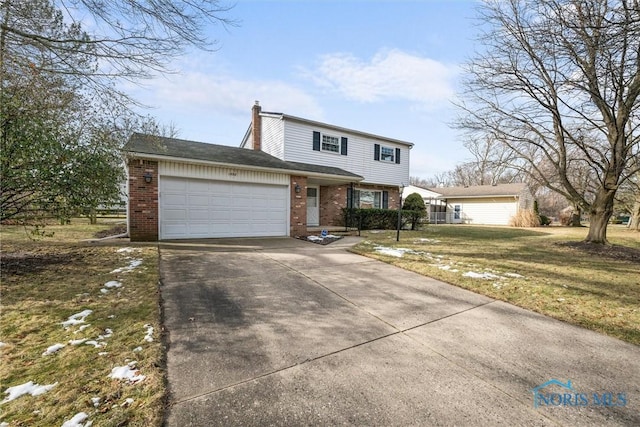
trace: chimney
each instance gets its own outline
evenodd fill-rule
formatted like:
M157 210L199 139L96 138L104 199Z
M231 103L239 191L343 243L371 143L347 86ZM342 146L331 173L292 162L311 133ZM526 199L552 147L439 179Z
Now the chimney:
M258 101L256 100L254 105L252 109L252 129L253 145L253 149L260 151L261 149L261 119L260 115L261 111L261 108Z

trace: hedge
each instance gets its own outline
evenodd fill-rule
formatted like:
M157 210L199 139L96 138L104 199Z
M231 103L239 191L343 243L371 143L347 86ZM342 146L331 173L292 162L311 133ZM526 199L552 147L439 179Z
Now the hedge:
M357 228L361 230L379 229L394 230L397 228L398 214L398 210L388 209L357 209L343 208L343 213L344 223L346 227ZM421 213L411 210L401 210L401 228L408 224L415 215Z

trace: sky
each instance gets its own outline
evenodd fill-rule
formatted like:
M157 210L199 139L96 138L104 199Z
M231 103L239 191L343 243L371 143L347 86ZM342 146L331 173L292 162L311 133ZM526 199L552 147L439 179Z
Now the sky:
M179 138L238 147L248 127L254 102L259 101L263 111L278 112L414 143L411 153L410 175L425 178L451 169L458 163L469 159L470 155L462 144L460 132L450 128L458 113L453 103L460 90L461 67L473 54L477 27L475 19L477 2L464 0L323 0L237 0L234 7L223 16L238 22L235 26L210 25L209 36L217 41L215 52L191 51L170 64L176 73L162 76L126 89L134 98L151 107L143 112L155 117L162 123L176 125Z

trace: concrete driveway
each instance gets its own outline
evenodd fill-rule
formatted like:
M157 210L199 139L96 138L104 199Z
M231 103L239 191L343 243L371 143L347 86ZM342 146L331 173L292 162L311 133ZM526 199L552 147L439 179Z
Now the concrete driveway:
M349 238L324 246L287 238L213 240L161 243L161 288L168 341L168 376L171 395L167 426L293 425L536 425L640 425L640 348L346 251L358 238ZM552 380L558 380L539 389L536 399L532 390Z

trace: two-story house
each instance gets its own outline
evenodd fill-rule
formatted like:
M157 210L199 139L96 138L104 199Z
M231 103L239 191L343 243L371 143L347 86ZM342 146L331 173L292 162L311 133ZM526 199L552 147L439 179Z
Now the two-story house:
M343 224L343 208L349 207L397 209L400 199L400 187L409 183L409 163L411 143L278 113L263 112L257 101L252 110L252 120L239 148L177 139L134 134L122 150L127 154L129 199L129 233L132 241L192 238L286 236L305 236L309 226L334 226Z

